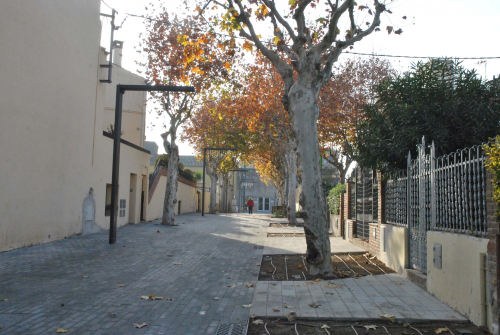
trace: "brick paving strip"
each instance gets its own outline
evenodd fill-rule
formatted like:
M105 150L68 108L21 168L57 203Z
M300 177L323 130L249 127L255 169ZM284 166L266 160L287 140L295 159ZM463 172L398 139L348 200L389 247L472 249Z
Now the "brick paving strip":
M219 324L232 323L247 324L250 313L262 315L284 315L283 303L294 305L299 316L356 317L381 313L411 318L430 318L430 312L438 318L454 320L464 319L448 307L402 277L395 275L368 277L335 281L341 288L326 288L323 283L308 285L303 282L256 282L263 253L267 250L295 253L304 249L305 240L286 237L284 242L294 241L295 246L280 244L280 238L265 238L269 222L275 220L259 215L208 215L204 217L195 214L177 216L178 227L166 227L151 223L127 226L118 230L118 241L116 245L109 246L107 232L75 237L0 254L0 334L55 334L57 328L67 329L73 334L214 334ZM155 295L175 300L142 300L141 296ZM353 246L333 239L332 246L344 247ZM133 323L149 323L148 327L134 329ZM321 304L318 308L308 307L309 302ZM259 249L271 240L273 244ZM252 308L240 307L252 303ZM280 305L280 313L273 312ZM335 295L325 295L332 290ZM257 284L246 288L245 284ZM404 283L397 286L394 281Z
M261 281L257 284L250 313L262 317L282 317L292 311L296 312L296 317L313 318L329 318L342 320L380 318L380 315L388 314L404 321L423 320L436 320L467 321L467 319L442 302L411 282L406 278L397 274L387 274L355 278L331 280L318 282L292 281ZM304 238L267 238L263 254L288 254L305 253L306 247ZM330 237L332 253L359 252L364 250L340 238ZM290 232L299 228L281 228L268 227L267 232ZM314 308L308 305L312 303L321 306Z

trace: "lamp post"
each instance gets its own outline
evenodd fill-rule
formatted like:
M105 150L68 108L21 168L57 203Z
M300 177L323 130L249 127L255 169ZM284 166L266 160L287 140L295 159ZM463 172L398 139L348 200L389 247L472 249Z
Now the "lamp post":
M111 207L110 222L109 244L116 244L117 219L118 215L118 188L119 178L120 156L121 130L123 96L126 91L143 91L150 92L154 91L167 92L195 92L194 87L178 86L169 86L131 85L125 85L117 84L116 96L115 117L113 140L113 152L112 175Z
M206 152L209 151L235 151L238 149L234 147L232 148L215 148L209 147L203 149L203 177L202 196L202 216L204 216L204 212L205 194L205 178L206 160Z

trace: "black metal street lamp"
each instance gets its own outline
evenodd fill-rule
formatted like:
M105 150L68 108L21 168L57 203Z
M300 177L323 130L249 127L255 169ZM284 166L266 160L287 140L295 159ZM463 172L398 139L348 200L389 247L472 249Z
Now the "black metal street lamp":
M203 178L202 197L202 216L204 216L204 212L205 194L205 179L206 159L206 152L209 151L235 151L238 149L236 148L212 148L208 147L210 148L204 148L203 151Z
M111 200L110 226L109 243L112 244L116 243L117 218L118 216L118 186L119 176L120 154L121 131L122 111L123 96L126 91L143 91L150 92L154 91L167 92L190 92L194 93L195 91L194 87L178 86L169 86L131 85L124 85L118 84L116 94L115 118L113 140L114 138L113 149L112 185Z

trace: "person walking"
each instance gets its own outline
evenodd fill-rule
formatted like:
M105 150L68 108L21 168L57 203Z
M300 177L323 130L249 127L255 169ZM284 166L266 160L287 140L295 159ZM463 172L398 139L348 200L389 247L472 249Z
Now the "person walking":
M250 197L248 201L247 200L247 205L249 212L249 214L252 214L253 209L254 205L254 203L251 197Z

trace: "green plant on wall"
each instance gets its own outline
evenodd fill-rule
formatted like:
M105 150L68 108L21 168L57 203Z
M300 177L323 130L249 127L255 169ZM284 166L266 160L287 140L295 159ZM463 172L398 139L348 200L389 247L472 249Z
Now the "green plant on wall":
M332 214L338 215L340 212L341 201L340 203L342 193L343 194L346 193L346 185L342 184L339 183L336 187L332 188L329 193L327 199L329 209Z
M483 145L483 149L486 154L488 159L486 160L485 165L488 170L494 174L493 180L492 180L494 191L494 198L496 205L496 210L495 214L498 221L500 218L500 135L497 135L495 139L488 144Z

